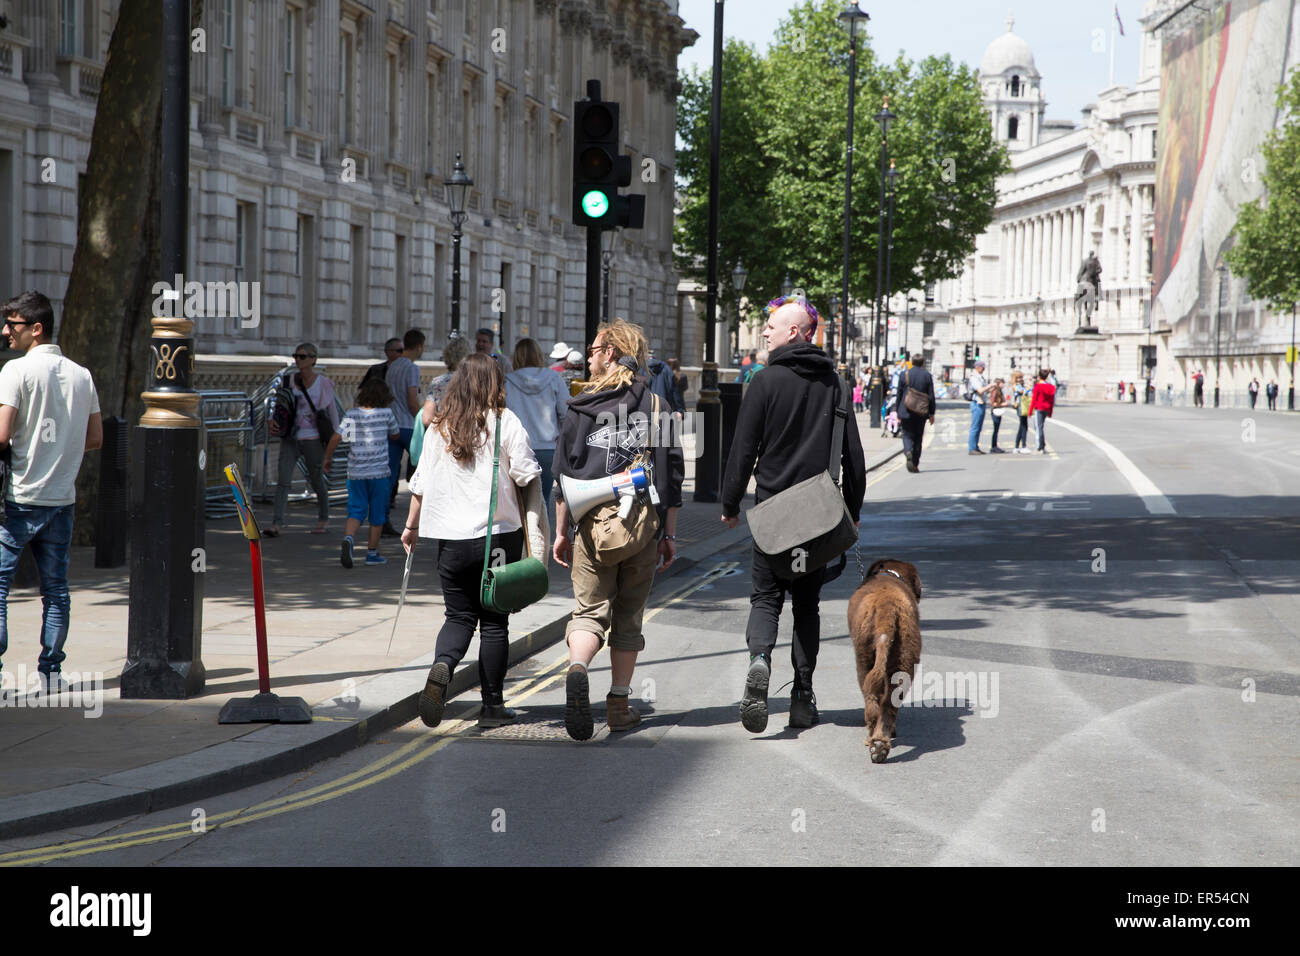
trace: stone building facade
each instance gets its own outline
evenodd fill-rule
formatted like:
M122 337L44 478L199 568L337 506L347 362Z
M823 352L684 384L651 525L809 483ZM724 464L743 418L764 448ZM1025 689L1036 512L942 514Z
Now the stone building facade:
M1160 372L1171 368L1166 344L1149 332L1156 148L1160 87L1159 47L1148 28L1137 35L1140 75L1135 87L1114 86L1100 92L1097 103L1084 108L1082 124L1046 119L1042 80L1029 45L1013 32L1010 18L1006 31L989 45L980 66L980 79L994 135L1010 152L1011 171L999 179L994 219L959 277L912 294L928 333L923 346L935 368L949 367L953 378L961 379L964 346L975 346L993 374L1008 378L1012 367L1029 371L1039 364L1055 368L1074 398L1101 398L1112 394L1118 381L1141 381L1145 376L1145 357L1155 354ZM1093 319L1101 334L1078 334L1073 300L1080 263L1093 250L1103 266L1100 298ZM893 301L892 314L903 315L906 295ZM1150 3L1145 26L1159 4Z
M603 98L622 102L622 144L636 171L631 191L647 195L645 228L620 235L611 271L612 311L643 324L662 353L692 352L681 335L671 250L678 53L697 36L685 28L674 0L206 0L191 56L189 281L260 283L259 323L251 327L238 316L197 320L200 356L200 377L219 367L233 376L242 363L287 355L298 341L313 340L324 358L374 362L385 338L414 327L426 331L435 357L450 328L452 228L443 185L459 152L473 181L462 248L461 329L493 326L509 347L520 336L582 344L586 239L570 222L572 103L586 95L586 79L601 79ZM78 177L86 168L95 109L118 0L0 0L0 186L0 289L40 288L61 306L75 247Z

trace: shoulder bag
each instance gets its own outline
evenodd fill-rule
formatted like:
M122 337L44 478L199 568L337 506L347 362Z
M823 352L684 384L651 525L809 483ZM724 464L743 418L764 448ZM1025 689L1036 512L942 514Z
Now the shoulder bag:
M331 419L326 411L317 409L311 398L307 387L303 382L300 374L296 380L314 415L319 437L323 444L328 443L335 431Z
M903 401L903 405L910 413L921 416L928 414L929 410L929 400L927 395L910 386L910 368L904 377L905 391Z
M616 499L599 506L583 518L582 527L590 536L591 548L597 564L608 567L617 564L644 551L656 538L659 527L658 510L647 501L636 501L626 519L620 515L620 501ZM652 421L648 423L650 429L644 458L638 456L629 467L646 467L648 477L653 481L653 467L651 463L654 446L648 443L659 427L661 406L659 396L650 392ZM640 411L634 408L634 415Z
M513 614L546 596L549 586L549 575L543 562L532 556L494 568L490 567L492 530L497 502L500 450L501 415L497 412L490 504L484 552L484 565L481 579L480 602L483 607L501 614ZM524 517L524 539L526 552L531 551L526 517Z
M760 503L745 513L751 535L758 550L771 558L774 572L784 578L792 580L821 569L844 553L857 541L858 533L839 484L845 422L848 418L848 389L837 381L839 393L834 413L830 456L827 471L801 482Z

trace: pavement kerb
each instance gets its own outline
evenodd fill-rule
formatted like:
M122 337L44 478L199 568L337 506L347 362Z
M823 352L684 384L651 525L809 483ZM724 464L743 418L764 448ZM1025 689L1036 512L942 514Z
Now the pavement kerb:
M241 737L160 762L69 785L0 799L0 840L89 825L171 808L265 782L348 752L377 735L415 720L418 714L418 691L411 693L405 671L432 664L433 652L356 686L358 701L379 701L373 707L359 708L355 719L339 718L340 707L314 707L316 716L333 718L304 725L268 725ZM742 525L688 547L667 571L656 577L656 585L700 566L707 558L748 538L747 529ZM570 612L565 612L511 641L508 654L510 667L562 641ZM478 685L476 661L467 660L459 667L449 686L449 698L465 693Z

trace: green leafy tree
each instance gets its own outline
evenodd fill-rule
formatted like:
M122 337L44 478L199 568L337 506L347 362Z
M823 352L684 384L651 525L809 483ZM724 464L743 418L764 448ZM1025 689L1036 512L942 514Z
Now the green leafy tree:
M1245 276L1252 297L1268 300L1275 309L1289 309L1300 300L1300 184L1300 68L1279 89L1278 100L1279 112L1288 118L1269 134L1261 148L1265 164L1261 179L1266 191L1265 201L1256 200L1240 206L1234 232L1236 243L1225 257L1233 271Z
M761 148L760 138L767 120L768 107L764 64L754 48L733 39L724 46L723 67L720 198L718 281L720 322L735 315L737 297L730 277L740 262L749 274L745 292L753 302L755 287L767 288L784 251L765 201L771 176L771 164ZM678 134L684 146L677 153L677 178L682 188L681 205L676 223L677 264L679 272L702 283L706 281L711 90L712 71L692 71L683 78L683 89L678 102Z
M841 287L849 37L836 18L843 5L836 0L805 0L790 10L766 56L741 58L734 43L724 56L719 261L735 263L730 249L739 247L750 274L745 293L755 303L777 295L786 273L822 308ZM849 295L859 304L874 300L880 203L880 128L874 117L886 98L897 117L889 131L889 154L900 174L896 191L889 291L901 291L957 275L994 214L996 178L1009 168L1005 150L994 140L975 72L945 57L883 64L876 59L866 34L859 34ZM677 238L684 259L704 259L707 235L695 222L707 212L708 73L688 77L679 109L679 135L684 146L677 159L684 205Z

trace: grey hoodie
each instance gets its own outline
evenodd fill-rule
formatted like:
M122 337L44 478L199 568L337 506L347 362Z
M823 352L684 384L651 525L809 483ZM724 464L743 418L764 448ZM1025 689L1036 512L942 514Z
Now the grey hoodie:
M555 448L560 422L566 414L570 388L559 373L547 368L521 368L506 375L506 406L517 415L526 429L533 450Z

